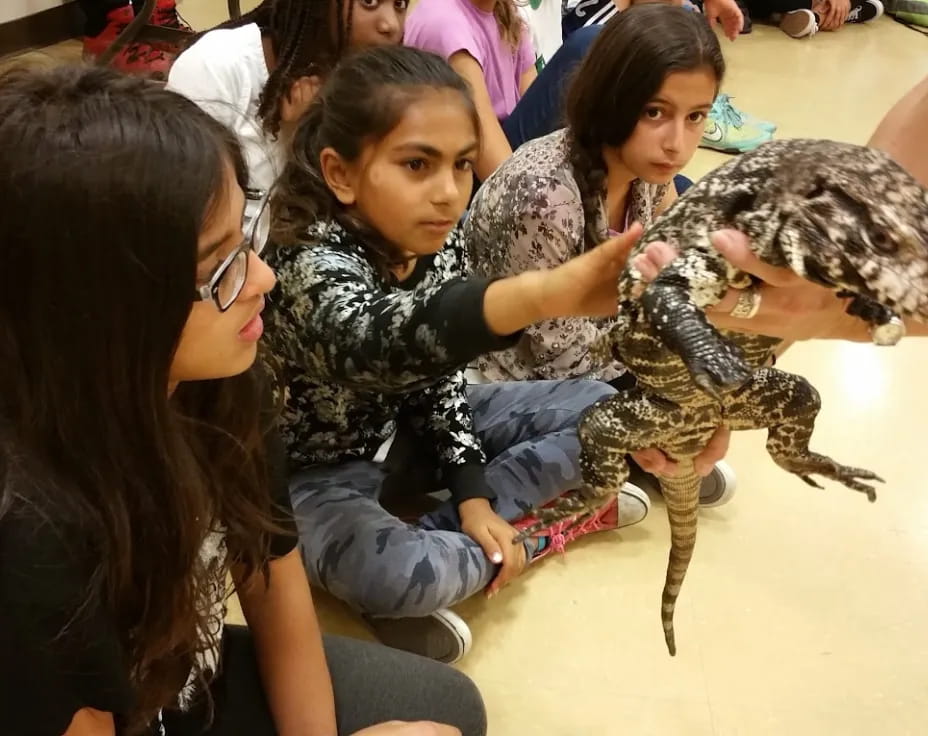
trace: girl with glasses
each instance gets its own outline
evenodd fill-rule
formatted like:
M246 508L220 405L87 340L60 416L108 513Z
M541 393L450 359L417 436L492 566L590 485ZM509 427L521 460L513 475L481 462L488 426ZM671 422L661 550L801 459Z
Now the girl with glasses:
M321 636L299 552L286 485L287 472L276 436L267 373L256 362L266 296L276 280L257 253L260 219L243 234L245 164L232 134L184 98L145 81L101 69L62 69L44 72L19 70L0 76L0 241L5 245L0 277L0 653L0 731L25 736L82 736L279 734L392 736L485 734L482 700L469 680L441 665L371 644ZM249 627L224 626L226 599L236 591Z

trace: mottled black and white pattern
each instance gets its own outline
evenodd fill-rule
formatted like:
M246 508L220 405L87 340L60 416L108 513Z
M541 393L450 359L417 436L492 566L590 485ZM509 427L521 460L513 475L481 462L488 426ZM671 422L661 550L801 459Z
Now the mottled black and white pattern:
M464 282L464 252L457 229L453 231L443 249L433 256L420 258L414 289L380 277L359 241L335 223L321 223L301 244L277 249L268 258L280 282L266 313L267 345L282 368L287 391L281 430L294 468L359 458L372 459L402 419L422 435L429 450L435 449L442 467L485 466L485 455L474 433L463 370L471 356L466 333L459 335L460 345L450 343L446 324L450 311L462 311L474 284ZM482 300L483 290L477 286L474 298Z
M661 480L671 528L672 546L662 604L662 619L669 651L675 654L672 613L695 543L699 482L691 462L719 425L735 430L769 428L767 448L775 462L813 486L812 474L836 480L875 499L874 489L861 481L880 480L871 472L841 465L808 449L820 403L817 391L802 378L766 367L779 341L775 338L720 331L712 326L702 311L719 301L729 286L747 286L751 277L732 268L710 245L709 234L730 226L750 235L757 257L852 297L848 311L878 327L892 325L894 316L928 318L928 191L881 152L849 144L814 140L774 141L723 166L699 182L645 232L637 251L660 240L675 246L681 254L651 285L631 267L620 278L621 311L616 328L600 348L620 359L638 378L638 387L592 408L580 426L585 503L568 498L557 513L563 516L596 504L627 479L626 453L657 445L682 464L677 478Z

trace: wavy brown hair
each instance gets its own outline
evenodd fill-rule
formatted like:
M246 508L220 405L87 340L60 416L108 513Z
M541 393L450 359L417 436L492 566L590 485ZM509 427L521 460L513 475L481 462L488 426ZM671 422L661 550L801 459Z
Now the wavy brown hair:
M431 53L404 46L382 46L354 53L346 58L335 70L314 100L294 135L290 155L276 186L273 202L274 240L284 246L306 240L309 228L319 221L334 220L366 246L370 260L385 278L391 268L405 263L409 258L338 201L326 183L320 167L320 155L325 148L332 148L347 162L356 161L365 145L383 138L397 125L407 107L424 91L449 88L459 94L479 136L478 117L469 86L444 59Z
M213 644L202 600L210 590L225 589L225 569L217 581L199 564L199 551L209 530L224 526L230 563L241 563L250 574L266 568L274 523L262 442L267 426L259 416L261 382L256 369L232 378L184 384L168 397L169 369L193 303L200 231L222 198L229 165L244 183L246 170L234 137L191 102L152 83L98 68L17 69L0 76L0 241L4 246L0 293L0 519L23 508L39 509L86 567L90 584L74 618L93 607L116 623L138 705L128 717L128 732L140 731L160 708L172 704L204 647Z
M602 151L604 146L619 147L631 136L647 104L659 91L666 77L674 72L709 68L720 85L726 69L718 39L703 15L679 7L657 4L634 5L609 21L596 38L576 72L567 94L566 109L573 173L581 193L585 220L585 247L594 247L601 236L595 230L595 213L600 205L607 173Z
M499 28L502 39L513 48L517 48L521 42L522 36L527 30L517 7L526 3L520 3L515 0L496 0L493 12Z

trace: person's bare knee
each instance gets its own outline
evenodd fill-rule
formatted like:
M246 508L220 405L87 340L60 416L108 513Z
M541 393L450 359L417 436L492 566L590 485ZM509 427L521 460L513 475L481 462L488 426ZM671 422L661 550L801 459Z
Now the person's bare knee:
M928 76L921 81L894 105L882 120L868 143L871 147L879 149L887 153L924 185L928 187L928 137L925 133L928 129Z

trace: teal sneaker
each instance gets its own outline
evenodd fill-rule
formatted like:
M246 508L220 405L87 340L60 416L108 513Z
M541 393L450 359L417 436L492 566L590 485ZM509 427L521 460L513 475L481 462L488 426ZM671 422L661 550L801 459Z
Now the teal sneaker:
M773 131L756 123L748 121L743 114L733 107L728 96L719 95L710 111L703 136L700 143L701 147L728 153L744 153L754 149L773 138Z
M717 111L718 115L730 116L742 123L747 123L763 130L767 130L772 133L776 131L778 127L776 123L761 119L743 111L739 110L733 105L731 97L725 93L719 93L714 103L709 115L710 119L714 117L713 113Z

